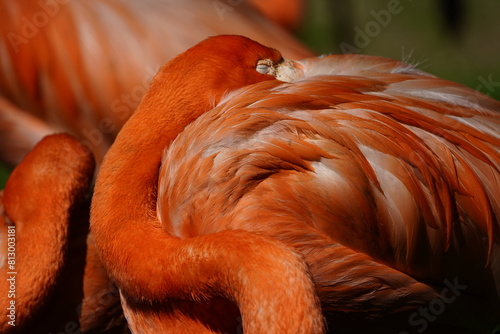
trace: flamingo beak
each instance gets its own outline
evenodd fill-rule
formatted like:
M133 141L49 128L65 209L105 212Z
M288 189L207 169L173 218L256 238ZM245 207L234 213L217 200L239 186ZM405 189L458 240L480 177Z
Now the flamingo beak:
M303 70L303 66L299 62L286 59L284 59L276 65L274 69L275 70L273 74L278 80L286 82L292 82L303 77L304 77Z

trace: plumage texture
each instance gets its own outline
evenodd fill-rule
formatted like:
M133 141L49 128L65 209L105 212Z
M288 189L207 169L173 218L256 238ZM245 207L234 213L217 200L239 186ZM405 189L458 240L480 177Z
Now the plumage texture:
M109 279L97 255L92 236L88 235L89 223L89 202L88 194L94 171L94 160L91 152L72 136L65 134L46 136L22 161L12 172L0 197L0 275L3 279L0 283L0 288L3 293L0 297L0 305L5 311L0 321L1 333L40 333L74 331L85 333L127 333L126 322L121 309L118 292ZM15 318L8 317L10 302L15 302Z
M289 83L272 80L259 81L214 99L210 98L212 76L245 85L233 59L252 57L242 46L214 61L225 38L207 40L215 55L205 63L198 57L198 45L161 70L144 101L121 132L105 160L96 185L91 214L91 224L102 259L121 290L128 321L134 332L155 332L154 328L177 326L175 332L190 332L189 326L212 333L219 329L205 312L208 304L219 322L224 313L215 304L234 317L233 303L239 307L245 333L272 333L294 332L291 326L307 322L301 333L324 332L309 288L312 283L330 331L343 333L380 332L414 330L411 316L441 299L446 311L428 322L427 333L491 331L499 313L500 266L498 257L500 140L500 103L466 87L431 76L406 64L383 58L354 55L309 58L297 63L296 81ZM446 302L445 293L451 284L455 284L456 302ZM192 72L179 71L182 63L197 66ZM251 312L260 304L266 316ZM179 83L176 77L181 74L186 81Z
M91 229L103 262L112 278L116 281L125 299L124 305L133 305L132 312L139 313L159 302L174 302L184 299L195 304L214 298L224 297L237 304L242 314L244 330L249 333L268 332L322 332L322 323L318 302L309 274L301 257L284 246L265 237L242 231L227 231L214 237L193 239L186 243L163 232L160 227L155 212L155 192L162 151L187 124L218 103L227 92L256 82L274 80L273 76L256 72L257 61L267 59L278 67L283 63L279 52L240 36L219 36L204 41L177 57L162 68L152 83L149 92L122 131L106 156L96 182L91 211ZM198 322L199 312L185 313L181 311L179 316L163 317L164 323L156 323L151 319L141 323L129 323L135 332L162 330L169 325L190 328L211 327L206 321ZM263 313L252 302L264 291L272 292L285 272L291 293L268 303L269 312ZM300 321L293 324L276 320L285 304L294 306ZM246 280L261 282L259 287L246 286ZM136 234L137 229L142 229L144 238L134 238L130 233ZM197 253L205 254L206 260L198 262ZM218 247L220 241L232 249ZM282 259L280 265L274 262L275 257ZM128 182L126 187L119 185L124 181ZM163 255L155 259L158 251Z
M178 54L209 36L227 33L243 34L267 44L279 46L284 54L294 58L309 56L310 52L288 33L260 15L243 1L233 6L221 1L191 0L142 0L47 1L23 0L0 2L0 12L4 14L0 24L0 96L17 109L16 113L8 112L4 104L0 102L0 158L15 166L32 147L15 147L9 143L26 143L36 134L36 143L47 133L39 133L36 122L27 122L28 114L44 122L51 132L69 131L82 139L85 144L93 149L99 163L122 126L136 108L160 66ZM26 131L15 131L24 127Z
M72 137L65 135L57 135L47 138L40 143L35 148L11 174L3 191L2 202L2 227L15 226L15 262L14 269L8 265L6 256L1 264L2 278L0 284L3 292L10 290L9 282L5 279L9 272L15 272L15 298L9 298L5 292L0 298L2 309L6 309L12 299L16 304L16 328L8 325L9 318L3 316L0 322L2 333L12 330L20 331L47 305L47 301L51 298L63 272L65 253L68 247L67 240L72 229L69 223L78 211L88 188L93 174L94 162L90 152ZM6 232L2 237L3 241L7 240ZM1 252L6 252L6 246Z
M500 283L497 247L500 210L500 124L499 103L465 87L436 78L394 61L369 56L331 56L304 60L304 78L291 83L265 82L232 93L217 107L203 115L181 133L164 155L159 180L157 205L162 225L168 233L185 239L229 229L253 231L275 238L303 253L312 272L324 311L356 311L379 316L398 308L429 303L435 296L429 288L418 284L417 280L440 287L446 279L457 277L467 286L467 292L495 303L492 317L498 314L497 290ZM392 288L393 294L384 296Z

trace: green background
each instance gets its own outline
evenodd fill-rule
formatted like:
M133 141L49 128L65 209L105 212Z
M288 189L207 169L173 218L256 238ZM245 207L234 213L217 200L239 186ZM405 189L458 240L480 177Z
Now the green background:
M462 13L458 29L450 30L446 24L446 12L440 9L444 0L355 0L351 1L339 0L309 0L307 4L307 17L304 28L300 32L303 39L316 51L322 53L342 53L339 45L343 42L355 46L356 27L363 32L378 24L381 31L372 37L366 47L362 48L360 53L378 55L420 64L419 68L438 76L467 85L500 100L500 1L478 0L447 1L462 5ZM388 7L396 5L399 10L399 14L392 14L389 22L384 28L372 14L388 11ZM488 80L496 85L484 85L483 82Z

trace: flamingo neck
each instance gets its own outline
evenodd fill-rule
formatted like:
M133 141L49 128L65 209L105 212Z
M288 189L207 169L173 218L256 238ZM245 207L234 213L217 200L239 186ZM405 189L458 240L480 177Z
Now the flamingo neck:
M101 198L105 198L106 207L114 209L108 212L107 224L120 224L125 216L128 221L145 222L153 223L157 221L156 214L156 191L161 160L163 151L188 124L199 114L209 109L209 106L202 103L194 104L188 101L187 97L180 97L175 94L167 96L163 94L149 94L144 100L136 111L122 129L106 156L97 181L94 202L99 202Z
M226 297L235 302L241 310L245 325L261 324L254 332L262 332L274 315L282 314L283 307L290 305L294 309L301 309L307 328L318 328L316 332L322 332L321 312L312 281L301 258L282 245L275 245L272 241L249 232L229 231L182 240L162 231L156 212L156 192L160 165L163 151L188 124L213 106L227 90L236 89L252 82L227 85L215 81L206 83L206 75L192 75L189 80L178 76L193 69L171 68L161 70L138 108L122 129L106 156L98 176L92 201L91 218L91 229L103 263L112 279L116 282L122 294L127 301L160 305L166 301L177 300L201 301L216 297ZM281 294L272 301L264 315L255 300L272 294L283 275L294 281L285 284ZM259 288L247 289L244 282L261 282ZM266 262L265 273L254 264ZM311 329L291 331L312 333ZM180 65L197 63L179 61ZM287 291L292 284L297 291ZM298 328L304 326L302 322L297 324ZM276 258L281 259L276 266ZM284 332L277 329L273 333Z
M76 210L80 209L91 181L94 169L94 162L90 152L82 148L77 140L62 134L46 137L31 151L9 177L2 199L6 215L15 225L10 225L9 229L15 248L15 263L11 267L6 265L0 269L0 276L14 279L10 282L5 279L0 281L0 290L9 292L11 282L15 283L11 299L0 299L0 306L6 310L11 300L15 301L16 309L15 326L25 326L46 304L57 285L64 267L70 231L74 223ZM6 323L10 318L4 317L0 322L0 333L15 328Z

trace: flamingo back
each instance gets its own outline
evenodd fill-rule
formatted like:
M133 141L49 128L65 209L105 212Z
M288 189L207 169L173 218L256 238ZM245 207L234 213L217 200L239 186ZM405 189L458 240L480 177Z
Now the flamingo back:
M500 210L500 103L466 87L424 73L407 64L383 58L365 56L346 55L307 59L300 62L303 72L293 83L261 82L231 93L216 107L188 126L164 153L158 186L157 213L166 232L184 239L228 229L252 231L275 238L299 250L309 264L325 309L368 309L366 299L353 297L342 305L332 294L336 284L346 284L340 277L336 261L339 244L395 270L391 275L404 274L431 285L440 286L447 280L457 279L467 285L467 293L482 295L498 308L500 277L498 238ZM386 296L388 303L404 300ZM376 271L366 270L363 275L378 275ZM360 282L351 276L353 285ZM360 260L358 270L364 266Z

